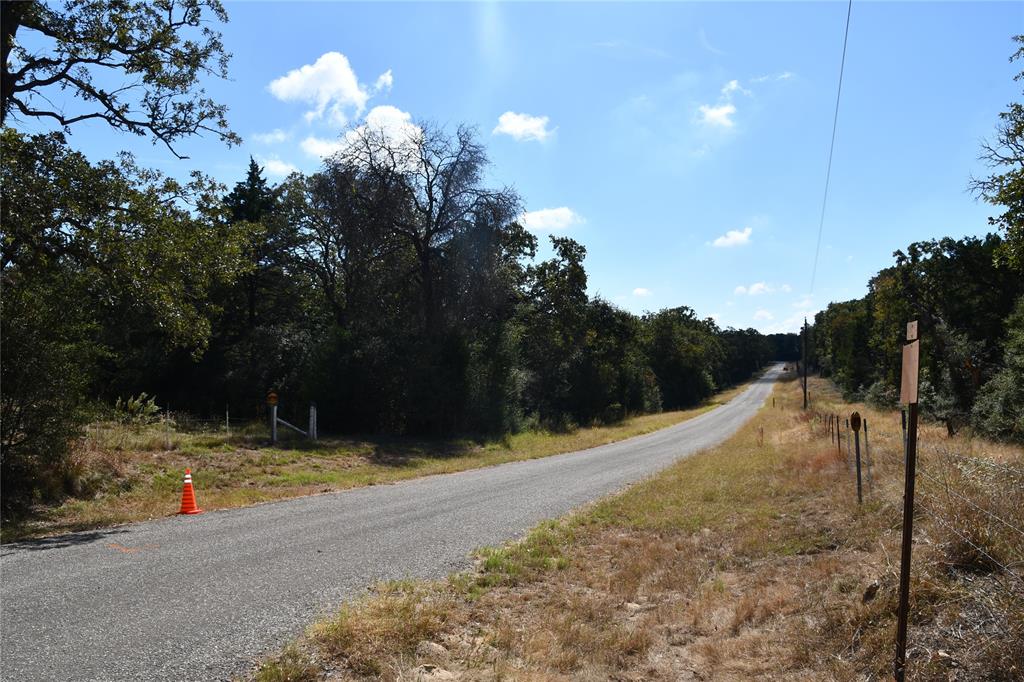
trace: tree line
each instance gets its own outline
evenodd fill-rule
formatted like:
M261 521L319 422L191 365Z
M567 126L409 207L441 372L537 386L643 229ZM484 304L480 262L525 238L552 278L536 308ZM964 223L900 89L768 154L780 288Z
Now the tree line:
M1024 442L1024 105L1012 102L1000 116L994 139L983 143L981 158L993 171L989 177L971 180L970 187L975 195L1003 211L988 222L998 230L983 237L947 238L918 242L894 253L894 264L874 275L863 298L835 303L816 315L811 333L812 361L848 394L883 405L896 405L906 321L919 320L921 343L921 369L920 400L923 413L945 424L950 434L968 427L985 436ZM1013 38L1020 46L1010 60L1024 59L1024 36ZM1015 78L1024 82L1024 71Z
M772 358L796 359L796 335L765 336L754 330L723 329L684 306L638 316L587 294L586 248L568 237L550 237L551 257L538 259L539 240L519 223L524 201L512 188L487 186L487 152L472 127L448 129L425 122L397 131L356 125L343 135L341 149L312 174L295 174L272 186L254 161L230 192L199 171L183 182L139 166L130 155L95 163L73 148L63 132L31 134L3 128L0 208L3 240L0 311L0 450L4 513L62 494L70 446L86 421L102 417L118 399L147 393L174 410L259 417L268 389L280 394L285 415L316 401L323 429L337 433L502 434L528 428L570 429L577 425L615 422L629 415L694 406L720 388L745 380ZM65 126L95 117L118 129L151 137L176 153L177 140L207 129L229 144L238 140L225 124L225 108L196 93L201 73L222 73L226 53L202 16L223 17L219 2L153 4L96 2L54 9L40 3L4 4L4 117L53 118ZM84 113L41 109L39 94L63 79L87 106ZM92 70L112 68L138 75L138 100L125 100L131 86L108 93L93 84ZM19 54L14 31L35 29L57 41L54 55ZM120 31L103 28L116 18Z

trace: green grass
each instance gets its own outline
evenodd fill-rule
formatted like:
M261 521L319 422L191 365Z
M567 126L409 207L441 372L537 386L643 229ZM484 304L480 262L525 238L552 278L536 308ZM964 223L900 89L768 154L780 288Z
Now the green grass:
M582 428L566 433L535 431L513 434L500 439L455 438L433 440L391 437L325 438L314 444L284 432L278 446L268 445L266 429L254 424L229 435L221 431L183 431L165 423L136 428L110 424L92 424L76 449L72 469L72 486L80 492L59 506L37 509L33 517L17 523L4 522L0 537L5 542L71 531L79 531L171 515L178 511L184 468L191 468L199 506L207 511L472 469L586 449L642 435L695 417L725 403L746 387L740 386L718 395L694 409L639 416L614 425Z

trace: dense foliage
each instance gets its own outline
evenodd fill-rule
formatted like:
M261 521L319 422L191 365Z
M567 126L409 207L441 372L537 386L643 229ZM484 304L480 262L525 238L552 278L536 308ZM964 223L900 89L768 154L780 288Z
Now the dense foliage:
M969 423L988 436L1024 440L1024 397L1018 387L1024 384L1021 340L1024 334L1024 272L998 256L1005 248L1005 241L992 233L983 238L946 239L915 243L895 254L896 265L880 272L870 281L868 294L862 298L830 305L816 316L812 334L815 359L823 374L830 376L848 393L859 393L876 404L896 404L900 379L901 352L907 320L918 320L921 340L921 400L924 413L945 423L951 434Z
M311 175L295 174L276 187L268 184L256 162L230 192L197 173L185 185L135 165L130 157L94 164L68 146L63 134L26 135L9 128L3 131L2 208L2 452L3 499L6 512L63 489L68 443L95 410L139 394L155 395L160 404L198 413L260 417L268 388L280 394L283 416L297 418L311 400L318 403L322 431L433 434L499 434L536 426L563 430L581 424L614 422L632 414L692 406L722 387L744 380L774 356L792 356L795 336L766 337L754 330L722 329L685 306L639 317L587 294L586 249L570 238L551 238L551 257L537 260L538 239L516 222L523 205L513 189L488 187L483 180L488 160L472 129L446 130L424 124L399 135L359 127L348 132L344 149Z
M815 318L811 358L848 393L858 393L878 404L896 404L900 377L901 352L907 320L919 320L921 343L921 401L923 413L944 423L950 433L969 425L986 436L1024 441L1024 277L1024 261L1021 257L1024 232L1024 105L1012 102L1000 116L995 142L983 142L981 158L994 170L991 177L971 180L971 188L984 200L1006 210L989 221L1003 234L917 242L894 254L896 264L879 272L870 282L864 298L831 304ZM1023 46L1010 57L1012 61L1024 58ZM1016 42L1024 46L1024 36L1014 36ZM1015 80L1024 81L1024 71Z

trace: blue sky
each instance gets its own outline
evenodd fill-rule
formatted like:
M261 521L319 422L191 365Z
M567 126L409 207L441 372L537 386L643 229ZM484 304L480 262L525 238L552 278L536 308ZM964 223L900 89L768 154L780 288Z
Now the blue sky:
M1024 3L854 3L830 194L816 283L809 291L847 3L467 4L252 3L227 3L231 22L222 28L231 59L231 81L207 81L207 91L230 107L229 122L246 142L229 150L206 138L180 145L190 160L177 162L164 148L93 126L74 127L71 142L96 159L122 147L136 153L141 162L177 176L197 167L229 185L241 179L251 153L277 182L290 168L312 173L346 127L372 120L398 127L422 120L476 125L492 159L491 182L516 186L531 214L526 218L542 238L550 232L570 236L587 246L591 292L635 312L685 304L725 325L787 332L830 301L861 296L869 276L892 262L891 253L917 239L985 233L990 209L964 191L970 175L985 173L977 160L979 139L991 135L999 111L1021 94L1011 78L1022 66L1008 64L1012 33L1024 31Z

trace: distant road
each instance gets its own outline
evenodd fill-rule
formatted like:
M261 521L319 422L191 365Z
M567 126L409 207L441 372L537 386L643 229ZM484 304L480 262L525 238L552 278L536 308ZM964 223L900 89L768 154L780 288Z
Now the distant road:
M676 426L602 447L545 458L190 517L176 517L0 548L0 677L4 680L212 680L244 673L255 660L302 632L306 625L379 580L439 576L470 566L469 555L477 547L505 542L544 519L555 517L662 469L681 458L726 440L761 407L781 369L781 363L727 404Z

